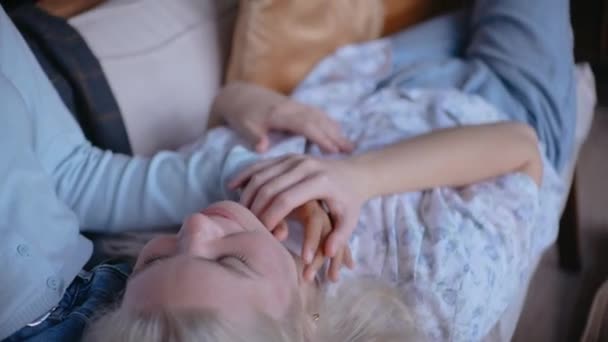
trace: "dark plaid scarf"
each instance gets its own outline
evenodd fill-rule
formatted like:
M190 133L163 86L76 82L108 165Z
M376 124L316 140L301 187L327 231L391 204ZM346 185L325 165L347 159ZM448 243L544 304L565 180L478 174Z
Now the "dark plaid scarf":
M3 6L26 41L63 101L80 125L86 137L95 146L118 153L131 154L131 148L120 110L97 58L93 54L84 40L76 30L64 19L53 16L38 8L33 1L21 1L2 1Z

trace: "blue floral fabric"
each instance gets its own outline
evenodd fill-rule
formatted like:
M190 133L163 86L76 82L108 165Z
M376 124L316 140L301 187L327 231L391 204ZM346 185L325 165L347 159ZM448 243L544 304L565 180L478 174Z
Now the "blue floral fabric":
M532 263L557 238L559 205L565 187L549 161L544 157L544 172L541 188L526 174L510 174L473 185L459 188L442 188L375 198L364 205L359 222L350 243L357 266L353 272L345 271L344 277L357 276L381 278L397 287L410 309L420 331L431 341L479 341L486 337L525 284L525 280L532 271ZM401 140L442 128L504 121L510 119L481 98L451 89L407 89L383 80L400 76L393 69L392 46L386 39L360 45L345 47L323 61L296 90L293 96L296 100L321 109L340 122L346 135L357 144L355 153L379 148ZM246 149L235 134L226 127L210 131L204 139L183 151L194 149L201 144L213 143L219 154L226 156L223 173L226 180L245 165L260 158L295 153L321 155L319 148L300 137L278 138L270 152L260 156ZM298 241L288 241L287 246L299 252ZM403 165L403 177L407 177L408 165ZM544 156L544 147L538 146Z

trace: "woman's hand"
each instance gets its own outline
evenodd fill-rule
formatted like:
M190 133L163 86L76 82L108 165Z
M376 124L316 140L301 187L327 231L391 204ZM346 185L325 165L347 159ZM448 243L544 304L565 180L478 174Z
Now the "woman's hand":
M339 124L330 118L323 112L314 108L294 101L283 95L268 89L252 84L240 82L235 82L222 89L214 101L212 111L223 117L225 121L243 137L254 146L256 151L264 152L271 146L267 135L270 130L282 131L303 136L320 146L323 151L331 153L350 152L353 147L351 143L342 133Z
M324 252L322 247L332 230L331 220L319 201L315 200L311 200L293 210L288 216L301 223L303 228L303 238L301 255L304 266L302 276L305 281L312 281L319 270L324 264L327 257ZM339 250L334 257L331 257L327 274L330 281L337 282L339 279L339 272L341 267L345 266L350 269L354 269L354 262L349 245L345 244ZM274 236L280 241L286 240L289 234L287 222L283 220L275 227L269 229Z
M329 257L335 257L348 240L358 221L361 206L368 198L366 191L368 179L346 160L325 160L303 155L292 155L284 157L262 161L252 165L235 178L229 185L233 189L243 186L240 203L249 208L267 227L274 228L282 221L296 208L311 200L321 200L327 205L333 225L333 229L328 237L324 247L324 254ZM306 250L304 256L308 256Z

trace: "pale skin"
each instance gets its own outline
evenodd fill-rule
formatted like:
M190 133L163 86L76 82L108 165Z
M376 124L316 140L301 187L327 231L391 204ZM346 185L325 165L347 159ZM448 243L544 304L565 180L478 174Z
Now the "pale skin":
M542 165L534 132L525 125L514 123L500 123L443 130L398 143L380 150L336 160L326 160L304 156L290 156L260 162L248 168L231 183L235 187L246 183L242 200L253 212L236 203L222 202L188 218L178 234L163 236L151 241L142 251L135 267L135 274L129 281L122 305L129 310L146 312L168 307L189 309L194 308L213 309L228 320L244 323L253 322L256 314L262 312L274 318L282 317L296 295L305 303L307 296L318 290L315 283L307 282L306 275L314 274L320 265L314 262L331 256L335 274L343 261L350 258L350 253L344 246L356 222L361 204L372 197L439 186L461 186L511 172L526 173L540 186ZM323 217L315 212L317 198L325 201L334 219L334 230L314 219L305 231L312 231L305 238L305 247L316 253L313 263L307 260L309 271L304 270L299 258L289 253L267 227L275 227L303 202L313 211L300 211L296 218ZM352 258L345 263L352 265Z
M361 203L371 197L444 185L460 186L510 172L521 172L528 175L540 186L542 167L535 134L526 126L512 123L457 128L436 132L390 146L384 149L338 160L322 160L304 156L292 156L261 162L251 167L235 180L233 186L258 174L277 174L260 186L267 187L276 181L289 185L281 192L282 200L270 195L269 206L260 205L262 220L274 219L278 222L287 216L282 213L300 200L321 199L327 202L337 224L332 232L313 220L309 230L322 232L320 238L307 237L309 247L317 249L327 233L332 234L338 252L333 259L351 257L340 244L340 239L347 238L353 228L345 225L356 220ZM155 238L144 247L135 265L135 273L129 281L122 305L125 309L146 312L154 311L160 308L191 309L196 308L213 309L228 320L248 325L260 311L276 319L283 316L296 295L303 301L318 290L315 283L308 283L301 275L303 266L298 257L289 253L266 227L275 225L264 224L243 206L232 202L220 202L186 219L179 233ZM256 184L252 178L246 187L243 201L252 206L270 192L252 191L246 188ZM285 183L282 179L300 180ZM325 244L326 250L331 248L328 240ZM308 217L305 210L299 218ZM331 255L331 250L320 254Z
M526 125L517 123L501 123L487 125L463 127L434 132L368 153L339 160L326 160L304 156L291 156L260 162L245 170L231 182L230 187L243 187L241 203L249 208L280 241L284 240L289 233L284 218L296 208L308 202L311 209L317 201L323 201L329 209L334 227L326 238L320 238L319 230L306 228L301 254L306 264L304 279L311 280L322 265L324 257L331 257L329 280L337 281L340 268L343 262L350 267L354 266L346 242L356 224L360 207L366 200L378 196L444 186L463 186L511 172L524 172L540 183L542 164L534 131ZM247 83L237 82L225 87L216 98L212 108L259 152L265 152L269 147L268 131L277 130L304 136L328 153L350 153L354 146L342 133L338 124L324 113L311 107L298 103L279 93ZM325 217L324 213L308 217ZM322 212L317 205L316 213Z
M153 312L162 308L185 309L213 309L228 320L244 324L254 321L254 317L261 312L275 319L280 319L287 311L295 296L300 296L302 301L316 290L316 285L303 281L300 275L303 267L298 257L289 253L249 210L235 202L219 202L198 213L193 214L185 220L178 233L160 236L152 240L144 247L137 260L133 274L128 283L122 304L124 309L140 312Z
M317 289L311 281L326 259L318 246L324 242L332 229L328 216L317 201L309 201L291 211L292 217L303 224L306 246L314 246L315 252L308 265L304 265L299 257L289 253L279 242L287 237L287 227L282 219L271 232L246 208L234 202L220 202L187 218L177 234L162 235L150 241L142 250L134 268L134 274L129 281L122 304L126 309L144 312L153 311L161 307L214 309L230 320L249 322L256 313L261 311L274 318L279 318L285 313L295 294L304 297ZM304 136L319 145L327 152L350 152L353 146L343 135L338 124L324 113L313 108L297 103L278 93L248 83L234 83L220 90L211 110L217 112L259 152L263 152L269 148L268 132L275 130ZM353 262L348 246L344 246L330 262L329 277L337 280L338 270L344 265L352 268Z
M353 144L344 136L338 123L323 112L313 107L296 102L285 96L272 90L252 84L243 82L233 82L224 87L216 97L212 106L212 116L219 116L247 141L248 141L256 152L266 152L270 146L270 141L268 135L269 131L278 131L303 136L318 145L326 153L352 152Z
M323 200L328 207L335 227L323 247L325 256L341 258L338 252L346 243L356 225L362 204L369 199L379 196L445 186L457 187L467 185L512 172L527 173L539 186L542 178L542 161L538 148L538 142L535 132L525 124L510 122L500 123L460 127L437 131L397 143L378 150L337 160L331 160L299 155L294 155L258 162L247 168L230 183L232 188L243 187L241 203L250 209L269 229L273 229L294 208L310 200ZM304 241L304 261L308 263L315 246Z

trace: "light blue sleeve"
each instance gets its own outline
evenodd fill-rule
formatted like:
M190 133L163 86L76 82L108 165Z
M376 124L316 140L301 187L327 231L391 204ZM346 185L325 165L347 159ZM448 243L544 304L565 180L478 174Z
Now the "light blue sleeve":
M113 231L147 229L158 227L165 227L181 223L184 217L220 200L234 199L235 194L228 192L225 185L236 172L257 159L257 155L235 143L235 135L226 130L210 137L220 136L224 141L206 141L191 153L162 152L149 159L145 158L132 158L99 150L82 141L76 144L71 153L66 156L66 162L58 164L55 174L59 196L70 205L82 220L82 225L85 229L99 231Z
M467 93L479 95L497 107L512 120L524 122L535 128L540 139L546 146L548 156L554 166L560 171L571 158L574 138L576 111L576 98L574 72L573 39L570 22L569 0L476 0L471 10L441 17L391 37L397 71L393 84L400 86L418 88L455 88Z
M84 229L98 231L115 231L166 227L180 223L186 215L199 210L213 202L227 197L223 190L223 164L227 155L225 151L220 151L210 148L198 151L187 156L172 152L162 152L149 159L145 158L132 158L103 151L93 147L85 141L72 143L73 148L55 168L53 173L59 195L74 211L78 216Z
M570 21L569 0L537 0L533 1L521 0L477 0L471 17L472 36L464 58L482 61L494 72L503 84L511 98L521 103L526 110L526 121L535 128L541 140L547 148L548 157L559 170L571 159L576 119L576 97L574 71L573 36ZM507 115L511 114L508 100L501 100L498 94L493 94L492 85L488 84L486 90L480 90L481 95L485 93L504 110Z
M205 144L191 154L181 154L173 152L161 152L150 158L129 157L101 150L91 145L85 138L80 128L61 100L23 39L5 13L0 10L0 70L12 84L23 100L30 117L29 123L30 139L21 143L27 143L59 199L76 214L82 229L107 232L162 227L179 224L186 215L228 196L224 191L225 175L233 173L223 167L233 144ZM5 120L18 120L20 113L5 116ZM16 130L15 135L25 134Z

